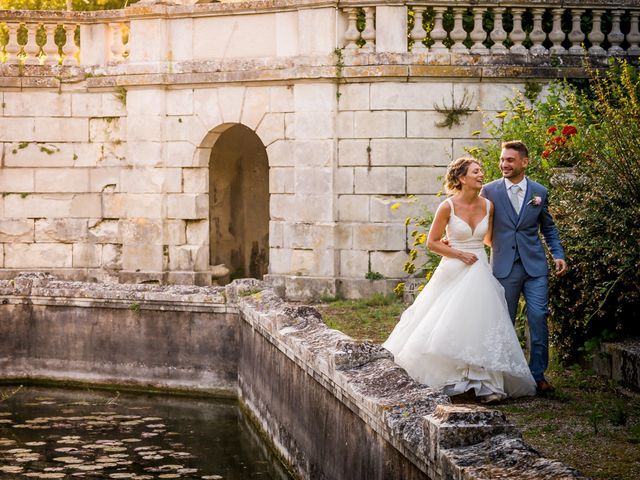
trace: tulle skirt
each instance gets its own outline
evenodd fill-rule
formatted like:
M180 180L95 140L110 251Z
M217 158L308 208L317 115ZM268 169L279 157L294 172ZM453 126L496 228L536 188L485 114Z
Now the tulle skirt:
M402 314L401 319L383 346L393 354L396 362L401 366L418 382L442 389L447 395L456 395L472 389L480 397L492 395L496 398L515 397L535 394L535 384L509 316L503 288L493 275L485 253L483 249L474 252L480 258L471 267L456 259L443 258L431 279L409 308Z

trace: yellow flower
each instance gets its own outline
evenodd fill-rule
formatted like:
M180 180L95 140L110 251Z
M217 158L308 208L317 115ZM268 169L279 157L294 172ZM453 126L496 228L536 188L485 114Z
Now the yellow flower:
M398 209L401 205L400 203L395 203L389 207L393 210L394 210Z
M505 118L507 116L507 112L505 111L501 112L496 115L496 118Z
M416 236L415 240L416 244L423 244L426 242L427 236L425 233L423 233Z
M471 135L473 136L477 136L481 134L481 131L480 130L476 130L472 132Z

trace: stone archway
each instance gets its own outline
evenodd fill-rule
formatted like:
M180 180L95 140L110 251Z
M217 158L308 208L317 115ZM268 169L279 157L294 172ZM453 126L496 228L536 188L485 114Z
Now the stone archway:
M220 133L212 148L209 163L210 260L212 265L225 264L229 270L228 278L221 281L247 277L260 279L268 272L269 232L269 168L266 150L260 139L253 130L241 124L233 124Z

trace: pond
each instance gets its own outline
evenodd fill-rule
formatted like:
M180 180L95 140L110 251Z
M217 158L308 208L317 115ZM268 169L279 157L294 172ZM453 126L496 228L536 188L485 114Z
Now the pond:
M290 476L243 416L236 401L153 394L136 394L102 390L47 388L20 386L1 386L0 391L0 479L29 478L146 479L165 479L170 478L227 480L256 479L291 480Z

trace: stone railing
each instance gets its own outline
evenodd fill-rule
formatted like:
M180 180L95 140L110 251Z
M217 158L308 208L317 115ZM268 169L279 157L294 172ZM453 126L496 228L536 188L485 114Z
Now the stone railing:
M606 2L602 1L561 2L557 1L472 1L412 1L402 5L347 0L339 3L347 19L344 35L344 49L353 52L415 52L485 54L525 54L584 55L625 55L636 56L640 54L640 32L639 28L640 6L637 1ZM590 24L590 30L586 31L585 26ZM605 21L609 28L603 28Z

